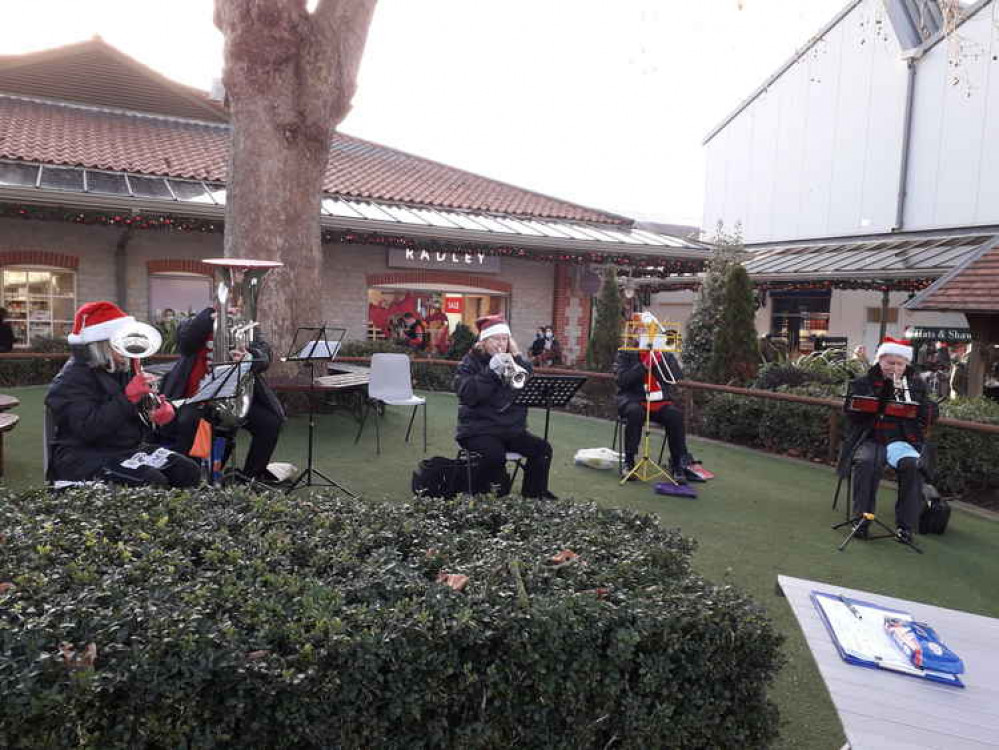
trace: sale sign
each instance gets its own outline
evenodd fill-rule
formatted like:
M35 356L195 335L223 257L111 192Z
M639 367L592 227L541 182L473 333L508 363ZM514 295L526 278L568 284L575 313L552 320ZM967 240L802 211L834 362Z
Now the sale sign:
M464 307L464 297L445 297L445 313L455 313L459 314L463 313Z

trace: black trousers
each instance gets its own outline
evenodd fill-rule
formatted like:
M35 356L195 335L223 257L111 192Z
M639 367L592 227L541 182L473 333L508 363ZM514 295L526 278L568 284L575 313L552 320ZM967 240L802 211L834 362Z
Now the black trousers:
M865 440L857 449L852 460L853 480L853 497L854 515L875 512L877 490L886 465L886 446L872 440ZM919 517L922 507L922 481L917 458L902 458L896 468L898 483L898 495L895 507L895 516L896 526L900 526L912 531L917 530Z
M650 421L654 421L665 427L672 463L675 467L688 452L685 437L685 431L682 411L674 405L668 405L650 414ZM624 452L627 465L633 465L642 436L646 414L645 403L632 401L625 404L619 408L619 415L625 420L624 439Z
M243 426L252 436L243 470L244 474L251 478L258 478L264 473L276 447L283 421L278 415L255 399L252 403ZM183 406L177 415L176 442L168 447L186 454L191 448L194 438L198 421L203 415L202 408L194 406ZM225 431L217 429L216 436L226 438L226 448L223 463L227 463L235 446L236 430Z
M123 465L138 452L153 453L160 447L151 445L140 445L133 450L110 459L105 463L100 474L94 477L108 480L115 483L134 486L174 487L178 488L198 486L201 478L201 473L198 463L192 459L174 451L169 451L169 456L162 467L155 467L143 464L136 465Z
M505 452L516 452L525 457L526 461L523 478L521 494L529 498L540 498L548 489L548 478L552 455L551 445L543 439L525 431L511 435L485 435L462 438L457 441L465 450L477 453L481 456L478 470L473 476L472 493L486 493L492 491L494 486L503 487L505 483Z

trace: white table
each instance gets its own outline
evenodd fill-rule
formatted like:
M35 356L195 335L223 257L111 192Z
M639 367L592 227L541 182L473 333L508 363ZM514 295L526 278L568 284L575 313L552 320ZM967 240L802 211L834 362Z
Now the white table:
M777 584L790 604L829 691L852 750L918 750L925 748L944 750L979 750L999 747L999 619L991 618L846 588L840 586L780 575ZM905 611L934 628L942 640L964 660L966 672L961 678L967 687L962 689L883 670L870 669L849 664L841 658L810 597L813 590L846 596ZM982 585L997 585L994 580Z

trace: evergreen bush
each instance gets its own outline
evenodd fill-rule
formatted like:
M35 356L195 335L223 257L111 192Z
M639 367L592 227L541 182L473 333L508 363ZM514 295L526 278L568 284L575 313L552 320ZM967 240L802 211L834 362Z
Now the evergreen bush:
M616 268L612 266L606 266L603 273L603 282L596 303L597 308L596 319L588 344L586 355L587 366L591 369L600 372L608 372L612 369L620 343L622 327L622 307L620 291L618 287Z
M660 526L654 517L581 504L490 498L386 504L215 490L192 493L86 489L53 494L42 491L0 496L0 646L0 745L11 750L51 748L266 748L270 750L436 748L491 749L765 747L775 736L779 719L765 691L781 661L778 636L760 608L730 586L714 586L690 572L693 541Z
M68 359L68 355L46 358L19 359L7 358L0 359L0 388L7 388L36 385L48 385Z
M714 382L742 385L747 384L755 377L759 364L760 355L755 326L755 311L752 282L740 262L731 262L726 269L723 278L724 289L720 323L709 359L709 371Z
M682 360L686 377L692 380L711 381L711 356L722 322L722 317L725 305L724 292L724 275L730 265L737 262L744 250L738 227L734 233L727 233L719 222L713 240L714 250L707 264L693 308L685 329L682 353Z
M475 343L477 339L476 335L471 328L463 323L458 323L454 331L451 335L449 348L445 356L449 359L456 360L461 360Z

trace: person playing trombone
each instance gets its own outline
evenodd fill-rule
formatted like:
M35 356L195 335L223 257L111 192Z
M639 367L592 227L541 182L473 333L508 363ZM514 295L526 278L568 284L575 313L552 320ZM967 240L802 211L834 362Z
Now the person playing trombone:
M51 481L105 480L120 484L183 487L196 486L200 479L200 470L196 462L178 453L153 445L152 431L174 420L175 412L172 404L152 392L155 376L140 371L133 372L129 358L114 345L124 333L159 340L156 330L136 321L111 302L98 301L83 304L75 314L73 330L67 337L73 354L50 385L45 401L54 425L48 475Z

